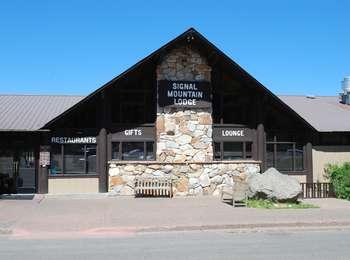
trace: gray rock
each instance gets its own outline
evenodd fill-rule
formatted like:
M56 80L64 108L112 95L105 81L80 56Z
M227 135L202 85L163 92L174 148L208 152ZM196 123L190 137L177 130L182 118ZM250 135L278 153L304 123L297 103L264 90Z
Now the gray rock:
M120 172L119 168L110 168L109 171L109 176L116 176L120 174Z
M259 169L258 166L254 166L250 165L248 166L247 167L247 173L250 174L254 174L259 173Z
M200 186L199 180L196 178L191 178L193 177L189 178L189 185L191 189L192 189L196 188Z
M214 184L221 184L223 180L223 177L219 175L218 175L214 176L214 177L210 179L210 182Z
M210 180L207 174L205 173L204 173L200 175L199 180L200 183L202 187L206 187L210 185Z
M255 174L250 176L247 181L249 186L249 198L254 196L277 200L279 201L292 200L296 200L302 192L301 185L296 179L291 176L286 175L281 173L274 168L270 168L262 174Z
M176 139L176 142L181 145L189 144L191 142L192 138L191 136L183 134L184 135L182 135Z
M159 170L157 170L151 174L154 176L157 177L164 177L164 172Z
M193 190L195 195L202 195L203 193L203 189L200 185L199 187L194 188L194 190Z
M166 173L168 173L172 171L174 167L171 165L166 165L163 167L163 171Z
M223 174L225 175L222 175L223 179L223 184L230 185L228 186L233 186L233 179L229 176L227 174Z

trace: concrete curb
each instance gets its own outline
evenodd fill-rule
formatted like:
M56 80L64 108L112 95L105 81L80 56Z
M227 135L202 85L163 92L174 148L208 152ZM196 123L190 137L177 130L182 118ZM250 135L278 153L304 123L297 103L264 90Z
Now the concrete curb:
M158 227L136 228L136 232L140 233L155 232L160 232L183 231L199 231L222 230L243 230L247 231L252 230L273 230L284 229L282 230L291 229L310 229L314 230L319 228L326 229L350 229L350 222L339 222L333 221L331 222L322 222L318 223L312 222L307 222L273 223L268 223L246 224L236 224L212 225L190 226L178 226Z
M140 234L166 232L180 232L203 231L228 231L234 233L238 233L245 232L243 233L255 232L268 232L272 231L276 232L285 231L307 231L342 230L350 230L350 222L342 222L333 221L329 222L300 222L278 223L267 223L245 224L202 225L194 226L173 226L127 227L104 227L85 230L65 231L58 232L59 234L64 236L65 232L70 235L79 234L84 236L81 237L100 236L104 234L110 235L124 233L135 233ZM15 228L0 228L0 234L5 236L16 235ZM34 235L37 234L56 234L57 232L44 231L26 230L21 230L22 232Z

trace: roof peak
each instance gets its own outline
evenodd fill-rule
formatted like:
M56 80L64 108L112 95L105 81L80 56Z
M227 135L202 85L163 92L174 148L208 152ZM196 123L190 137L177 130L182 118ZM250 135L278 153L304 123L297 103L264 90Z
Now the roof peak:
M1 94L0 92L0 96L36 96L40 97L41 96L46 97L50 96L51 97L84 97L87 95L78 95L62 94Z

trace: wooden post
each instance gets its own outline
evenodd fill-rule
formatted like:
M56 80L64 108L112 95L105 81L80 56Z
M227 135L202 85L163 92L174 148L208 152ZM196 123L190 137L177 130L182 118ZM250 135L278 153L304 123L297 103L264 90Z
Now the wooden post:
M313 181L313 167L312 150L312 145L311 143L307 143L306 146L306 161L307 173L306 180L307 178L307 183L312 183Z
M99 180L99 192L103 193L108 191L107 186L108 179L107 172L108 174L107 167L107 132L105 128L102 128L99 133L98 140L98 160Z
M40 194L47 194L48 192L48 172L49 170L47 166L44 167L39 165L38 170L38 179L37 184L38 182L37 193Z
M46 194L49 192L48 187L48 183L50 159L50 144L49 140L50 136L49 132L44 132L46 133L42 133L35 139L41 144L35 149L37 150L36 154L37 154L36 164L37 174L36 176L37 178L36 182L37 186L36 192L40 194ZM41 156L41 152L47 152L45 160L46 158L47 164L42 166L42 162L39 162L44 158L40 158Z
M257 160L259 160L262 162L261 165L261 171L262 173L265 169L265 155L264 157L265 151L265 137L264 126L263 124L259 124L257 128Z

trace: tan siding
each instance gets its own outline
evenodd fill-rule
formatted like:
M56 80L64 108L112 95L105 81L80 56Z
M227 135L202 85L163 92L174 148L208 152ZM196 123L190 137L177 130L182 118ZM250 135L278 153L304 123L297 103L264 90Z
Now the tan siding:
M324 170L327 164L331 163L334 164L341 164L345 162L350 162L350 146L314 146L312 154L313 158L313 182L323 182L328 181L325 176L325 172Z
M55 178L53 179L49 179L48 182L48 193L53 194L58 194L77 193L75 194L82 193L98 193L99 191L99 182L98 178Z

